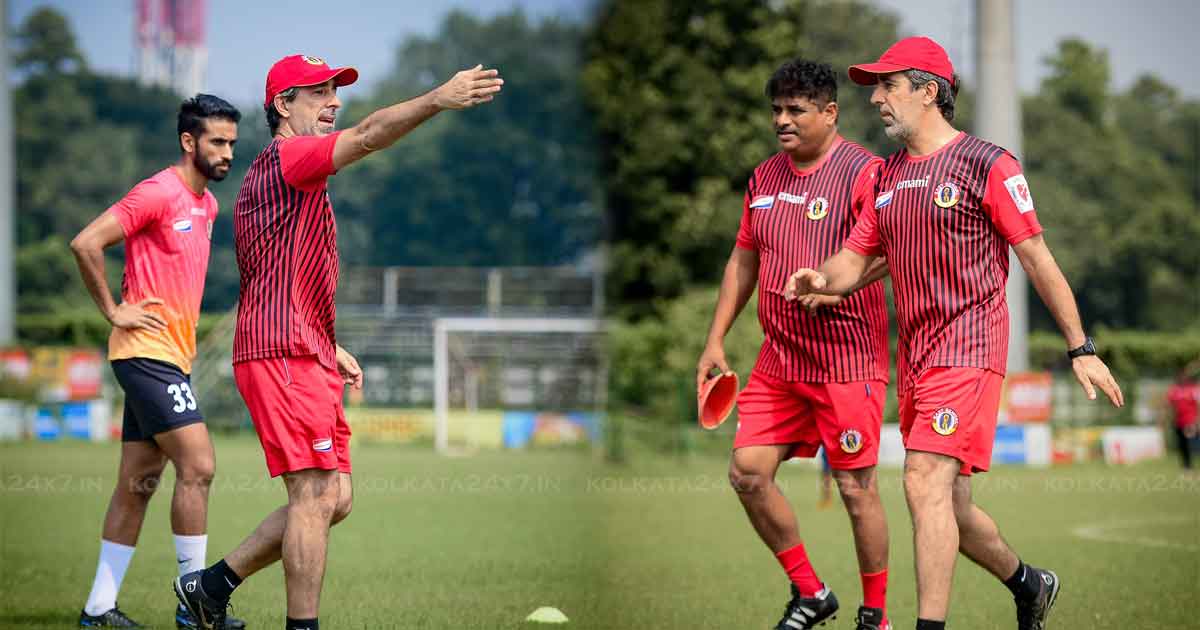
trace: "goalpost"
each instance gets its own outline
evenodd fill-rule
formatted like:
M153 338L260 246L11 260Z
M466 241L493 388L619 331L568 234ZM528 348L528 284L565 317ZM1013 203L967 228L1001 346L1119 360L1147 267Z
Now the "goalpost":
M607 366L603 356L601 337L603 333L602 321L592 318L458 317L436 318L433 323L434 411L434 439L437 452L445 454L450 450L450 432L449 427L452 369L451 334L471 334L477 342L461 344L460 352L469 353L472 347L483 345L477 340L486 339L491 346L486 352L487 359L502 366L520 361L537 366L558 366L554 373L582 364L595 376L571 385L595 390L583 392L566 392L566 400L589 400L592 408L603 409L607 386ZM478 404L479 374L464 367L464 393L469 405ZM546 403L531 399L528 404Z

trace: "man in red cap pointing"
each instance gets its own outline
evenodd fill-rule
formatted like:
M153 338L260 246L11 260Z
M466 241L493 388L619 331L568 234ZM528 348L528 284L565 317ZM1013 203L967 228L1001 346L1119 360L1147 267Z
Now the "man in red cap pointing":
M897 368L902 436L907 450L904 483L913 523L920 630L944 629L955 561L959 551L1003 581L1015 597L1019 629L1042 630L1061 586L1057 574L1025 565L1003 539L994 521L972 501L971 475L986 471L990 464L1001 387L1007 359L1008 313L1005 295L1010 246L1063 333L1075 376L1091 399L1099 387L1116 407L1124 404L1121 390L1084 332L1072 291L1044 242L1031 195L1017 159L1003 149L952 127L958 80L943 48L929 38L915 37L896 42L877 62L850 67L851 80L874 88L870 101L878 107L887 135L905 146L886 160L880 172L874 204L860 216L843 248L816 270L803 268L791 276L787 291L793 299L811 293L838 294L857 283L876 257L886 256L892 278L899 330Z
M235 378L263 447L270 476L283 476L289 502L269 515L235 550L210 568L179 577L174 584L177 597L196 616L203 630L225 628L226 609L232 592L244 579L282 558L287 592L287 630L318 630L318 607L324 572L329 528L349 515L352 497L348 426L342 408L343 386L362 387L362 372L355 359L334 341L335 295L338 272L335 220L327 191L327 179L341 169L393 143L442 110L463 109L491 101L504 83L496 70L477 67L462 71L427 94L378 110L353 127L335 132L336 117L341 105L336 88L354 83L359 75L354 68L331 68L319 57L296 54L279 60L268 72L264 108L273 139L250 166L235 204L235 245L241 280L233 359Z

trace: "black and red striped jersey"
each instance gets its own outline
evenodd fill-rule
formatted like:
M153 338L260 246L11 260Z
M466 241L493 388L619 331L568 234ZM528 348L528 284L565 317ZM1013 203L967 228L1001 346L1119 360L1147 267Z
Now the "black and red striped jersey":
M876 199L857 223L846 247L863 255L885 255L888 261L899 325L898 360L899 389L903 392L925 368L961 366L987 369L1003 375L1006 368L1009 327L1005 290L1009 265L1009 246L1042 232L1025 178L1016 159L1003 148L962 132L943 147L930 155L912 158L904 148L888 158L880 170Z
M757 166L747 186L737 246L758 252L760 261L758 279L758 316L765 338L754 369L776 378L794 382L844 382L888 379L887 314L882 282L866 286L835 307L823 307L812 313L782 297L789 276L802 267L816 268L841 248L862 210L873 203L877 169L881 160L859 145L838 137L823 159L805 170L797 169L786 153L778 153Z
M332 154L338 133L322 136L304 136L274 139L256 158L243 181L234 209L235 246L240 275L240 294L232 361L236 362L270 357L315 355L324 366L336 368L334 323L336 315L335 294L339 271L335 220L327 189L327 178L334 173Z

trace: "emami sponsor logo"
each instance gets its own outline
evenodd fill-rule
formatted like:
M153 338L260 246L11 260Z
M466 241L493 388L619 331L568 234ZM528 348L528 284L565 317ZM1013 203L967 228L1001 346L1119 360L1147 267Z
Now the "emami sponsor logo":
M778 199L785 202L798 205L804 203L807 197L807 193L799 196L784 192L777 194Z
M923 188L928 186L930 180L928 175L922 179L906 180L899 182L896 186L895 190L902 190L912 188Z

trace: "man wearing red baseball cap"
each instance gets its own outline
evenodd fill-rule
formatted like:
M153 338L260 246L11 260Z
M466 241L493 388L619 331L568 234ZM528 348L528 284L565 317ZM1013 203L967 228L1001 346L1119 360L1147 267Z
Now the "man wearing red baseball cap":
M1042 629L1061 586L1057 574L1024 564L1002 538L993 519L972 502L971 475L989 469L1001 388L1007 360L1008 316L1005 294L1010 246L1061 329L1076 377L1091 399L1099 387L1116 407L1124 404L1121 390L1084 332L1073 293L1044 242L1029 189L1017 160L1002 148L957 130L952 125L958 80L943 48L929 38L915 37L896 42L877 62L852 66L848 75L857 83L875 87L870 101L878 107L887 135L905 145L881 167L874 205L861 215L844 247L817 269L800 269L788 280L791 297L812 293L838 294L855 284L876 257L886 256L890 268L899 329L897 367L902 433L906 449L905 490L913 521L920 630L944 629L948 610L954 564L959 551L1003 581L1015 597L1019 629Z
M229 597L242 580L280 559L284 562L288 630L318 630L318 605L324 573L329 528L349 515L352 497L348 426L342 407L343 386L362 387L362 372L354 358L335 342L334 327L338 267L335 220L327 191L327 179L341 169L393 143L442 110L463 109L491 101L504 83L496 70L478 66L461 72L427 94L378 110L353 127L335 132L335 121L341 105L336 88L354 83L359 76L354 68L332 68L317 56L291 55L276 62L267 75L264 109L274 139L258 156L247 173L235 205L235 244L241 280L233 359L235 378L263 447L270 476L283 476L289 502L269 515L250 537L214 566L179 577L173 585L178 598L196 616L202 629L224 628Z

